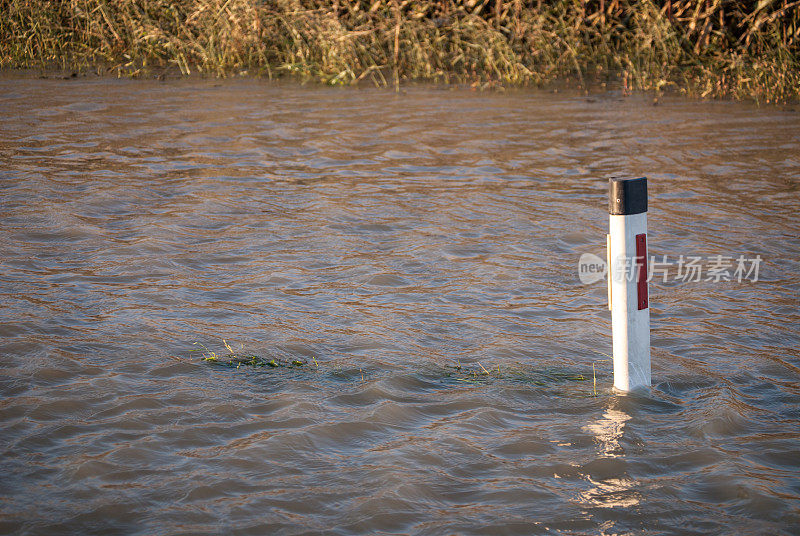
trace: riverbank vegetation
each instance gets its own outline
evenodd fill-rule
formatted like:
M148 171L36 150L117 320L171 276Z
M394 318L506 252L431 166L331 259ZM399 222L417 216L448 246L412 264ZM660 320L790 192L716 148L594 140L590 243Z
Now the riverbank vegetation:
M252 75L272 78L287 74L331 84L370 83L393 86L413 79L478 86L539 85L568 77L584 87L596 83L615 84L624 91L674 89L694 96L748 98L769 102L796 100L800 95L800 0L436 0L0 0L0 68L53 68L131 76L158 74L173 69L183 74L198 73L216 76Z

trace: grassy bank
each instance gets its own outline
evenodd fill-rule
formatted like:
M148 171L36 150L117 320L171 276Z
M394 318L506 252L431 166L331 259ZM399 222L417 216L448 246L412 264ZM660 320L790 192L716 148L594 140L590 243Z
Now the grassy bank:
M765 102L781 102L800 98L800 0L739 1L735 0L442 0L434 1L382 0L353 1L337 0L0 0L0 66L7 68L41 67L99 71L127 76L151 74L169 68L218 76L246 74L273 77L289 74L333 84L366 83L393 85L409 79L487 85L541 84L566 76L582 82L607 81L629 90L674 88L695 96L752 98Z

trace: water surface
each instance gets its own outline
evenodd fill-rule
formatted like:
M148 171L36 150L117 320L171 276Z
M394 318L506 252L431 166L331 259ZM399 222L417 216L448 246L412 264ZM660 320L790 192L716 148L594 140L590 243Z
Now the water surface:
M653 106L648 98L521 91L489 93L419 87L401 91L300 87L262 82L65 80L0 79L0 532L26 534L655 534L796 534L800 525L800 222L800 114L793 110L670 99ZM649 246L654 256L761 256L759 281L654 282L651 290L654 389L648 394L624 396L611 390L610 323L604 284L582 285L577 276L578 257L587 251L604 257L607 177L647 174L651 188ZM260 356L307 363L298 368L224 368L201 361L195 342L225 354L224 341Z

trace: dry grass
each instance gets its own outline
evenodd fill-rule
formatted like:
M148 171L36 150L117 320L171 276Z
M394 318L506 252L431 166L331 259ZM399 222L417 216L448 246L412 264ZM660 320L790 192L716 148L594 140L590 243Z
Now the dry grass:
M777 103L800 97L800 64L797 45L800 38L800 0L733 0L441 0L437 1L383 0L353 1L325 0L0 0L0 67L9 68L95 69L123 76L138 76L174 68L185 74L196 72L216 76L246 74L273 77L289 73L335 85L366 81L379 85L393 85L407 79L483 85L542 84L568 75L585 84L595 80L619 82L624 90L674 88L696 96L746 98Z

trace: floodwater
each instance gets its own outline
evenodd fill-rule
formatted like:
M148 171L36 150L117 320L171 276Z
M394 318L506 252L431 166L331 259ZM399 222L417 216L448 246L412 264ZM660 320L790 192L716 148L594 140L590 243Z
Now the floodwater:
M799 534L800 518L800 114L796 110L665 98L655 107L649 97L525 91L479 93L463 89L411 87L403 91L304 87L263 82L4 79L0 91L0 534L80 534ZM651 285L653 388L647 393L624 395L612 390L610 322L604 281L583 286L577 276L581 253L604 255L607 221L606 180L613 175L647 175L650 183L649 252L672 266ZM746 277L707 281L712 256L751 259ZM295 366L225 367L225 340L236 352ZM679 256L701 257L701 281L679 279ZM218 363L203 360L196 342L220 356Z

